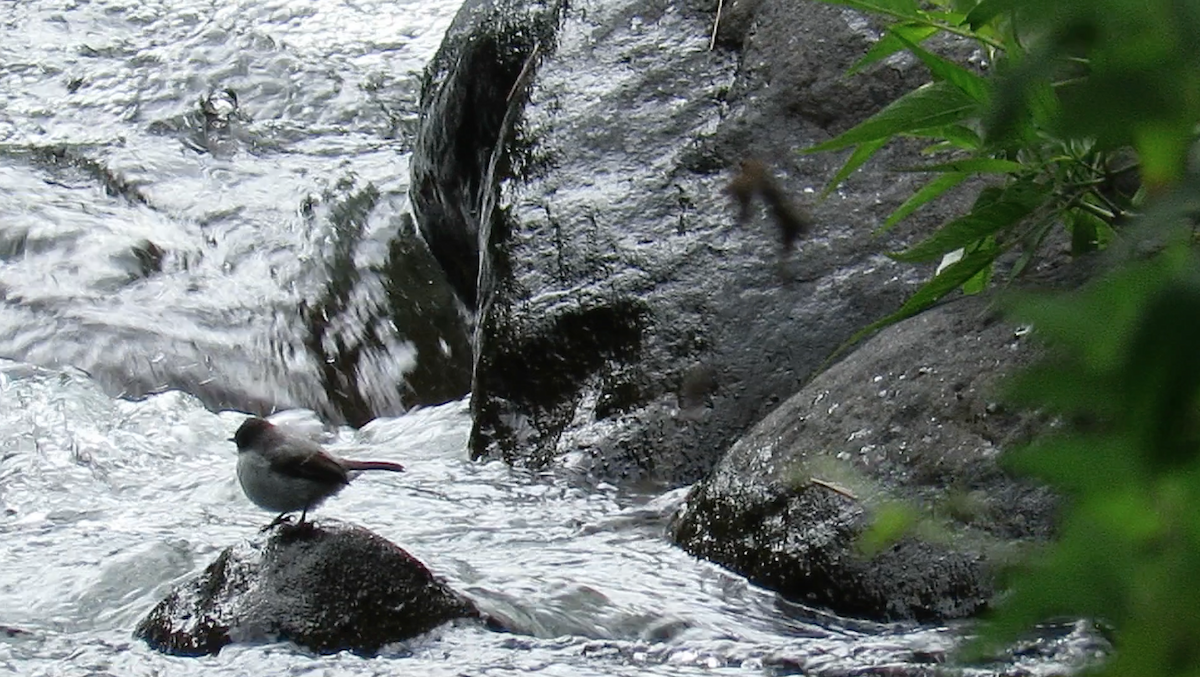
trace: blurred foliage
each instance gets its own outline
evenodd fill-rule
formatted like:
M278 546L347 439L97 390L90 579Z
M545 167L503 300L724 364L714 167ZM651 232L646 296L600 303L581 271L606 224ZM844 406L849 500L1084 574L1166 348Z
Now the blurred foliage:
M1059 540L1012 573L1010 592L983 627L984 648L1004 644L1042 620L1064 616L1096 618L1114 627L1117 651L1102 673L1116 675L1188 675L1200 673L1200 510L1200 340L1200 262L1189 245L1178 245L1146 261L1129 263L1078 291L1066 295L1018 298L1012 303L1017 319L1031 323L1052 348L1051 355L1013 380L1011 396L1025 405L1037 406L1058 416L1056 429L1029 446L1005 455L1007 466L1053 485L1066 499Z
M1057 295L1012 297L1010 310L1050 344L1051 355L1013 380L1011 397L1055 416L1050 434L1004 457L1011 468L1048 482L1065 497L1059 539L1012 573L1008 593L983 627L982 644L1004 643L1041 621L1063 616L1092 618L1112 627L1117 653L1099 671L1114 675L1200 675L1200 259L1196 253L1195 225L1200 222L1200 178L1194 158L1200 111L1200 0L823 0L888 17L892 25L854 70L904 49L929 66L934 81L898 99L868 121L809 151L854 148L829 191L891 139L902 136L930 139L936 161L920 169L934 177L885 222L884 230L970 176L993 175L996 184L982 192L971 210L894 258L907 261L944 260L936 276L883 325L920 311L954 289L978 290L1000 254L1020 245L1026 261L1052 227L1066 227L1076 252L1111 245L1117 263L1109 273L1077 291ZM988 67L971 71L922 47L940 32L975 41ZM911 520L892 510L877 531L902 531Z
M922 516L913 504L903 501L888 501L874 507L870 524L858 537L855 544L857 554L866 558L871 558L891 548L899 538L914 531Z

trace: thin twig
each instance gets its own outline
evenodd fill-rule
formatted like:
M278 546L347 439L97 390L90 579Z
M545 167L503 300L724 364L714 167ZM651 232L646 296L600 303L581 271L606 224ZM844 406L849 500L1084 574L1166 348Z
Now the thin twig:
M815 477L811 477L810 481L812 484L820 486L842 495L855 501L860 500L849 490L832 483Z
M506 103L511 103L515 94L521 88L526 84L531 73L533 65L540 53L540 47L541 45L540 40L534 44L534 47L525 61L506 98Z
M718 0L718 5L710 40L709 50L712 51L714 50L723 9L723 0Z

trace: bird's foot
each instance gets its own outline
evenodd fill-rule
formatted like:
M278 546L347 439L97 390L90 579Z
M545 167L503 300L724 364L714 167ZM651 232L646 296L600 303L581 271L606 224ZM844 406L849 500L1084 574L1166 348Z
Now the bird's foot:
M260 533L264 533L269 531L282 524L291 524L291 519L288 513L280 513L272 522L260 529Z

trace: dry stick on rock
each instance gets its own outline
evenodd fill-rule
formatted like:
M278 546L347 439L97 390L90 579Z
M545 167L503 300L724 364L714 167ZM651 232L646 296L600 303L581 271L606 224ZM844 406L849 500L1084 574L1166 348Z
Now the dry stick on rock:
M532 66L540 53L540 41L537 41L524 63L520 72L514 82L506 98L506 103L511 103L518 90L524 87L532 71Z
M823 487L829 490L842 495L852 500L856 501L860 500L849 490L836 484L814 477L810 477L810 482L815 485Z
M718 4L710 41L709 51L714 51L723 8L723 0L718 0Z

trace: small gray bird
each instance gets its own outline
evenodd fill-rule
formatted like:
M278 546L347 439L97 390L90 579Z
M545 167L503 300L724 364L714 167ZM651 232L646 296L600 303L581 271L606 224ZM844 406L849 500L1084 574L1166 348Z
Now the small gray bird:
M300 523L304 523L308 511L342 490L351 480L351 472L370 470L403 471L403 466L392 462L376 461L359 461L335 457L327 452L317 443L284 431L262 418L252 417L242 423L233 439L238 448L237 476L244 492L251 501L263 509L281 513L264 530L277 526L289 512L302 511Z

